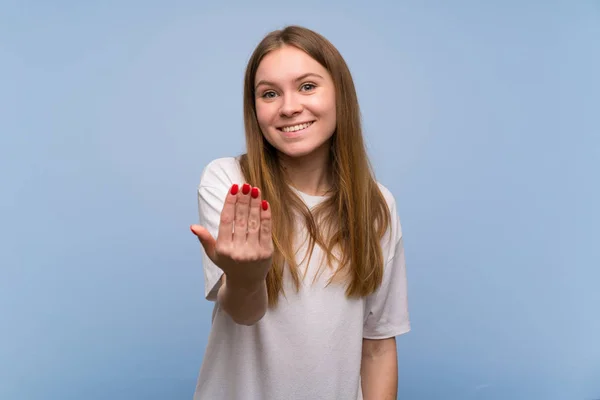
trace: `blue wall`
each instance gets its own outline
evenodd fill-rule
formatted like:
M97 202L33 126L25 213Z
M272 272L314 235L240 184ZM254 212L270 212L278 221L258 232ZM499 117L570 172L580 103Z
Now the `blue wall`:
M195 189L203 166L213 158L237 154L243 149L241 106L242 74L251 51L266 32L290 23L303 24L326 35L338 46L350 65L358 87L369 148L378 178L397 196L405 234L413 331L398 340L401 399L517 399L571 400L600 398L600 211L600 76L600 7L598 1L376 2L367 8L362 2L247 2L229 3L134 1L119 2L3 1L0 13L0 176L2 180L0 246L0 400L191 399L210 324L211 305L204 301L200 246L187 227L197 221Z

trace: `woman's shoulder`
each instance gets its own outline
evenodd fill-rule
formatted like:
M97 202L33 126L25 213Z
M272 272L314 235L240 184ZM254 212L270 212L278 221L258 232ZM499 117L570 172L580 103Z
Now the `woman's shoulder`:
M393 193L385 185L378 181L376 181L378 187L387 204L389 209L392 214L396 214L397 212L397 206L396 199Z
M391 224L388 228L388 232L391 236L387 237L388 240L384 240L385 246L389 247L390 250L394 248L397 243L403 236L401 222L396 199L392 191L380 182L377 182L378 187L384 198L387 204L388 208L390 212L390 222Z
M228 185L234 183L242 184L243 176L240 164L240 157L229 156L231 157L222 157L211 160L205 165L201 173L199 186L212 186L225 184Z

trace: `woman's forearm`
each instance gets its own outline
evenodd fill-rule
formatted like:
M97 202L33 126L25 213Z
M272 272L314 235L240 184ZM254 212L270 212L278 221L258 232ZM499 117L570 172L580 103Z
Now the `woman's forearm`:
M389 338L378 340L363 339L363 343L361 369L361 381L364 400L395 400L397 396L398 372L396 343L395 338Z
M223 282L218 292L218 302L225 312L237 323L241 325L253 325L259 321L265 314L268 306L268 301L266 281L251 285L241 284L237 284L230 280L225 279L225 275L223 275Z

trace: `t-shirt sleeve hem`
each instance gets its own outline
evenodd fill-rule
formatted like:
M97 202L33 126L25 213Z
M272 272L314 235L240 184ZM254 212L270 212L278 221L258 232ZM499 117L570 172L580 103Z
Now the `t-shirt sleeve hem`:
M390 338L402 335L408 333L411 329L410 324L407 323L399 326L393 327L383 330L376 332L363 332L363 339L379 340L384 339Z
M218 292L222 284L223 271L219 269L216 271L212 270L212 276L206 278L205 293L205 299L209 301L216 301Z

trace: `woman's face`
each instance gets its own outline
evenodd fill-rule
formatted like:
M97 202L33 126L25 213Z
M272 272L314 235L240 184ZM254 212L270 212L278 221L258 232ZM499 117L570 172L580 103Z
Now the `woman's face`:
M279 151L292 158L305 156L326 147L336 128L335 88L331 76L325 68L303 51L293 46L284 46L267 54L260 63L255 77L256 112L259 125L266 140Z

